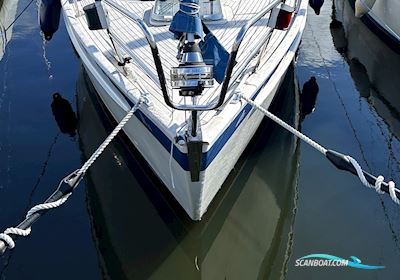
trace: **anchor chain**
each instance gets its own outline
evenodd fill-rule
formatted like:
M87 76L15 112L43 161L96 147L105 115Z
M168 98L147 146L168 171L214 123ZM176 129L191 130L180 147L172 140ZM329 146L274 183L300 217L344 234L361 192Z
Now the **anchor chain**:
M44 203L36 205L29 210L25 218L25 220L15 227L9 227L2 233L0 233L0 254L3 254L7 248L12 249L15 247L15 242L11 236L28 236L31 232L31 227L34 222L49 210L59 207L66 202L80 182L87 171L98 158L131 118L137 110L142 102L142 97L140 97L139 101L136 103L98 148L84 164L81 168L73 172L61 180L56 190ZM66 184L68 188L61 188Z
M251 99L239 93L236 93L237 96L245 101L261 112L266 116L305 142L328 158L336 167L342 170L348 171L357 176L358 176L363 185L369 188L375 189L378 194L388 193L395 204L400 205L400 190L395 187L395 183L393 181L385 182L383 176L376 177L364 171L356 160L348 155L344 155L335 151L329 150L302 133L285 122L261 106L256 103Z

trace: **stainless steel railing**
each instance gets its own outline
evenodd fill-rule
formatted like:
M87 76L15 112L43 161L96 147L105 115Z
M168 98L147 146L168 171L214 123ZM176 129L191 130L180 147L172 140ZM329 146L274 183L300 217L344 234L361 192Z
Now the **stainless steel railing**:
M194 111L208 111L217 109L223 104L232 79L233 70L234 70L239 49L244 39L250 28L271 11L275 7L285 0L275 0L273 1L258 13L241 28L234 42L230 55L227 68L225 70L225 78L223 82L219 96L216 100L211 101L207 104L181 104L173 101L170 96L166 84L166 80L156 40L153 35L148 26L142 18L131 12L113 0L95 0L97 1L101 1L117 11L139 26L143 33L151 50L161 89L164 101L167 105L177 110ZM233 80L237 79L240 74L241 69L246 66L247 62L251 61L259 50L256 48L249 55L244 62L241 62ZM128 48L123 48L128 54L129 54ZM111 36L118 40L119 39L111 34ZM262 45L260 44L260 49Z

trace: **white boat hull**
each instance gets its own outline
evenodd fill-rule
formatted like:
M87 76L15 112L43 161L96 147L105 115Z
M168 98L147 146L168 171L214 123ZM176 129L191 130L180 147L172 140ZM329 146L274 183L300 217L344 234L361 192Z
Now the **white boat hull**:
M355 16L361 18L366 25L391 48L396 52L400 54L400 19L399 15L400 9L400 2L397 0L351 0L350 3L354 4Z
M244 118L210 164L200 174L200 182L192 182L190 172L183 169L179 163L171 156L170 149L165 148L154 135L153 131L146 125L146 120L140 119L135 115L124 128L125 133L150 166L184 209L192 220L200 220L215 196L254 134L263 118L263 114L253 108ZM89 55L81 44L75 32L66 20L67 29L71 39L96 90L102 101L116 121L118 122L125 116L127 109L122 106L121 94L119 89L114 85L97 64L92 61ZM258 94L255 102L262 105L265 109L269 107L282 81L289 66L292 62L300 42L305 23L305 15L290 47L270 77L260 81L257 85Z

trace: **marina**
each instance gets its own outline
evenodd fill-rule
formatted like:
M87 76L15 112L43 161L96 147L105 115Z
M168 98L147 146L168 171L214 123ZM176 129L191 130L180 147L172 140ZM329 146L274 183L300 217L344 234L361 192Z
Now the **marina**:
M131 107L140 104L135 129L123 129L92 166L65 205L50 211L33 226L31 235L16 239L17 246L0 257L0 279L66 279L321 279L391 279L398 274L399 245L398 207L388 194L381 195L363 186L358 178L338 170L316 151L254 109L248 116L241 113L247 99L226 103L217 115L213 110L200 114L196 134L209 142L203 153L204 159L220 132L213 125L213 118L226 119L215 126L223 128L239 115L241 125L253 116L251 131L238 147L237 141L228 149L236 153L224 172L201 170L197 179L189 162L182 178L174 154L189 152L179 141L155 149L160 168L154 166L136 137L156 128L148 123L156 119L150 115L152 106L163 109L158 114L160 130L168 131L168 123L175 132L177 127L189 137L194 136L190 112L168 109L161 91L142 99L135 96L138 89L133 88L131 100L119 97L122 110L108 102L104 86L80 48L72 31L88 25L81 13L81 27L71 27L76 14L74 2L64 2L62 8L69 16L61 16L59 29L46 41L37 23L41 6L30 5L15 24L6 45L0 65L3 74L0 101L0 193L1 225L3 229L16 224L32 206L43 202L54 190L61 178L86 163ZM385 176L386 181L399 181L399 155L397 75L399 68L399 54L356 15L350 0L325 0L316 12L303 1L298 1L298 12L308 8L307 22L293 16L294 27L272 33L271 41L286 46L265 56L287 61L282 68L267 59L261 75L251 82L262 84L276 66L279 74L263 95L269 97L261 103L273 114L325 146L353 156L368 173ZM113 84L132 78L133 84L158 86L158 73L153 61L144 59L146 50L152 56L145 39L141 38L134 50L143 53L132 65L139 68L125 72L125 65L120 66L112 45L103 43L110 39L106 30L78 32L79 35L96 31L98 43L91 47L94 55L110 55L104 63L116 78ZM356 255L363 263L386 267L382 269L366 271L349 268L304 268L296 266L296 259L315 253L335 255L347 259ZM165 25L156 26L155 21L164 19L147 13L152 30L159 30L160 53L166 74L178 63L175 50L178 44ZM231 41L220 40L228 33L220 29L236 14L227 12L227 22L218 17L210 29L228 51L241 25L229 30ZM208 183L214 188L205 202L191 203L199 197L192 190L197 186L207 188ZM127 1L137 13L146 13L156 2ZM244 67L254 47L237 56L236 68ZM172 89L167 75L167 87L174 103L182 97ZM201 95L191 107L211 101ZM16 16L30 3L20 0ZM179 194L182 189L192 191L185 201ZM78 0L79 10L93 2ZM260 9L254 7L254 13L242 13L248 19ZM156 148L146 136L143 143ZM212 96L212 88L207 88L204 96ZM148 71L146 77L132 74ZM206 183L208 176L219 182ZM237 82L246 89L252 84ZM223 2L232 8L234 0ZM371 235L380 237L371 243ZM210 171L219 175L206 175ZM149 79L147 83L136 80Z

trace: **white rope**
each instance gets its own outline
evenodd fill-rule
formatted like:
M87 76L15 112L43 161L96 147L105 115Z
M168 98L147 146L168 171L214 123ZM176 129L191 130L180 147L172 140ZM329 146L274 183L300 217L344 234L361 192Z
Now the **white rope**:
M126 124L131 118L142 102L142 97L139 100L115 128L112 132L89 159L85 163L78 171L74 172L75 176L80 176L85 174L90 167L96 160L115 137L118 133ZM30 227L24 230L19 228L11 227L6 229L3 233L0 233L0 240L4 241L7 247L11 249L15 247L15 243L10 234L21 236L27 236L32 232ZM59 199L57 201L40 204L33 207L27 212L26 220L39 211L52 209L60 206L65 203L72 193L67 193ZM66 176L60 183L56 191L58 191L60 187L63 182L67 183L69 182L65 180L70 176Z
M396 193L395 183L393 181L389 181L388 186L389 184L389 192L390 196L394 202L398 205L400 205L400 200L397 198Z
M194 262L195 262L195 266L197 271L200 271L200 268L198 264L198 256L196 256Z
M321 153L325 155L327 151L325 148L307 136L303 134L285 122L274 115L264 108L255 103L254 101L246 97L241 94L237 93L237 96L243 99L260 111L269 118L287 130L305 142L310 145Z
M140 99L120 122L111 133L104 141L99 147L85 163L77 172L77 175L81 175L86 173L86 172L90 167L102 153L119 132L126 124L131 118L135 112L139 107L140 103L142 102L141 99Z
M371 185L367 180L360 165L359 164L355 159L349 156L346 156L346 158L354 167L357 173L357 175L364 186L367 186L365 187L376 189L376 187L375 185ZM381 178L378 183L375 184L379 186L379 190L380 190L381 182Z
M358 176L363 185L369 188L371 188L375 189L378 193L382 194L385 193L381 190L381 186L384 181L384 177L380 175L376 180L375 185L371 185L366 179L361 167L355 159L349 156L346 156L346 157L356 170ZM389 192L390 196L394 203L395 203L400 206L400 200L397 198L396 193L395 183L393 181L389 181L388 183L389 187Z
M8 230L8 228L5 232L0 234L0 240L1 240L5 243L8 248L13 249L15 247L15 243L11 237L7 234L6 233L6 232Z
M236 93L237 96L245 100L255 108L262 112L266 116L290 132L305 142L310 145L324 155L326 155L327 151L324 147L317 143L307 136L303 134L285 122L274 115L264 108L255 103L254 101L246 97L239 93ZM377 193L382 194L384 193L381 188L381 186L384 181L384 176L378 176L373 186L367 180L365 176L361 167L355 159L349 156L346 156L346 159L353 165L362 184L369 188L375 189ZM400 200L397 198L395 184L392 180L388 183L389 187L389 193L391 198L396 204L400 205Z
M22 236L26 236L30 234L31 230L31 228L29 228L25 230L17 228L11 227L12 228L8 228L3 232L5 233L0 233L0 239L4 241L9 248L11 249L15 247L15 243L14 241L9 234L19 235Z
M69 193L65 195L58 200L54 202L39 204L31 208L28 212L26 216L26 219L30 218L32 215L42 210L46 210L59 207L60 206L66 202L69 197L70 197L71 193Z
M377 193L382 194L386 193L385 192L381 190L381 186L384 181L384 177L381 175L377 177L375 184L375 186L374 186Z
M171 183L174 190L175 188L174 177L172 167L173 154L174 142L172 139L171 142L170 156L169 161L169 168L171 180Z
M3 233L0 233L0 240L4 241L6 244L8 248L12 249L15 247L15 243L10 234L21 236L27 236L31 233L31 229L30 227L24 230L19 228L13 227L11 227L6 229ZM30 218L32 215L42 210L46 210L59 207L60 206L65 203L71 194L72 193L68 193L59 199L59 200L52 202L40 204L33 207L29 210L26 216L26 219Z

